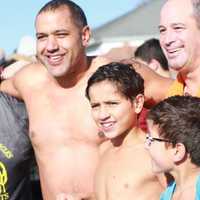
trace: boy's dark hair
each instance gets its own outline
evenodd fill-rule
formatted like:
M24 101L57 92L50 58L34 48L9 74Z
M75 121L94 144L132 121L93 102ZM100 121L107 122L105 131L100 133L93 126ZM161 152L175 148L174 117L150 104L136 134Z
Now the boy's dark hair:
M142 77L133 69L132 65L119 63L117 62L113 62L106 65L104 65L98 68L94 74L89 78L86 90L86 96L90 101L89 91L91 86L97 83L104 81L108 81L116 85L116 86L120 93L128 99L132 101L139 94L144 94L144 81Z
M188 96L174 96L170 97L159 103L151 109L148 115L147 119L152 120L155 125L158 125L159 129L159 133L161 137L172 141L173 146L177 143L182 143L185 147L187 152L190 154L191 162L200 167L200 98L196 97Z
M154 59L158 61L163 69L164 70L169 70L168 63L168 62L162 50L158 39L153 38L146 41L136 49L135 53L135 57L139 58L148 63L150 63L152 59Z
M62 7L68 7L71 13L72 17L72 18L77 26L77 27L82 28L85 26L87 26L87 19L84 12L81 7L72 1L68 0L51 0L42 7L38 13L38 15L42 13L43 12L50 11L54 11Z

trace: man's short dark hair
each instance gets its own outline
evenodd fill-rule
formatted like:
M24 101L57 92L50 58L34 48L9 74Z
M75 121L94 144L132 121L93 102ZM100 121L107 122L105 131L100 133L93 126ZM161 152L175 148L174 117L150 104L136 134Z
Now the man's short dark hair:
M163 69L164 70L169 70L168 63L168 62L162 50L158 39L153 38L146 41L136 49L135 53L135 57L139 58L144 61L148 63L150 63L152 59L154 59L158 61Z
M86 90L86 96L90 101L89 91L91 86L97 83L104 81L108 81L116 85L117 88L120 93L128 99L132 101L139 94L144 94L144 81L142 77L133 69L132 65L119 63L117 62L113 62L106 65L104 65L98 68L94 74L89 78Z
M168 98L154 106L150 111L147 118L148 120L152 120L154 125L158 125L159 133L161 137L172 141L173 145L180 143L184 144L186 151L190 154L191 162L200 167L200 98L196 97L188 96L174 96Z
M87 26L87 19L84 12L81 7L72 1L68 0L51 0L42 7L38 13L38 15L42 13L43 12L50 11L54 11L62 7L66 7L69 8L70 12L71 12L72 18L78 27L83 28L85 26Z

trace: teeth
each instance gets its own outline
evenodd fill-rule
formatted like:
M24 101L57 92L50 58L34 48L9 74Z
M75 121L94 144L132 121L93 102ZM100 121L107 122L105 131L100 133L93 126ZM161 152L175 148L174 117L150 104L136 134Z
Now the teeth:
M103 125L101 126L107 128L112 126L114 124L112 123L104 123L100 124Z
M105 124L102 126L106 127L110 127L112 125L108 124Z
M61 59L61 56L50 56L50 60L55 61L57 61Z
M58 65L61 61L62 63L62 56L60 55L49 55L48 58L48 62L52 65Z
M168 53L174 53L180 50L181 49L176 49L172 50L168 50Z

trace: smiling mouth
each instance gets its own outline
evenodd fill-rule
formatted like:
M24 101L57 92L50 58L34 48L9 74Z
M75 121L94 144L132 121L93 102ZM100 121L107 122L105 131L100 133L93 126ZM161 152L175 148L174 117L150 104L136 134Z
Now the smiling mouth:
M107 131L111 130L114 126L114 122L104 122L100 123L100 124L103 131Z
M179 48L177 49L167 50L167 53L169 58L172 57L177 56L178 52L179 53L181 49Z
M63 56L59 55L54 55L56 56L48 56L47 55L48 61L49 64L55 66L53 65L57 65L61 63L63 59Z

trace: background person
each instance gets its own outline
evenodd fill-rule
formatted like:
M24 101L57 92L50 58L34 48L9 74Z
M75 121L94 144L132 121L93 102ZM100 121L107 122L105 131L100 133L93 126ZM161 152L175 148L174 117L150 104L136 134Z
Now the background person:
M0 92L0 116L1 120L0 127L0 199L21 200L31 200L33 196L31 189L30 172L34 159L33 149L28 136L28 119L25 107L23 103L15 98L8 95L4 93Z
M162 76L166 77L170 77L169 67L168 66L168 62L160 46L159 40L154 38L153 38L146 41L138 47L137 48L135 52L135 58L136 58L143 61L144 62L154 71Z
M159 40L154 38L153 38L146 41L137 48L135 52L135 58L138 60L143 62L149 66L147 67L149 67L158 74L164 77L170 77L170 74L168 66L168 62L160 46ZM148 109L144 107L143 107L142 111L139 116L139 123L141 128L146 132L147 132L147 128L146 119L148 111Z

